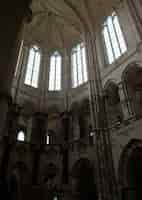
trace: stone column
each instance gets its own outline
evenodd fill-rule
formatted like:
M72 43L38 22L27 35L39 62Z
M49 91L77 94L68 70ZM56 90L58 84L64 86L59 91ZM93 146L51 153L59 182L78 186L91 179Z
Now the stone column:
M69 91L67 90L71 87L70 82L70 75L71 73L70 68L71 70L70 65L70 52L69 52L65 49L64 48L63 63L63 69L62 73L63 77L62 75L63 79L63 84L64 88L63 89L67 91Z
M121 83L123 82L119 83L118 88L119 86L119 93L120 101L122 108L123 116L124 120L126 120L130 118L132 114L128 99L127 98L125 94L124 87L125 87L123 83Z
M46 64L46 55L43 49L41 57L40 69L39 74L39 81L38 94L39 98L38 96L39 105L39 109L42 110L44 110L45 106L45 101L46 103L45 99L45 96L47 88L46 79L47 79L46 68L47 67Z
M0 36L0 84L0 136L2 136L4 131L5 122L8 109L8 98L10 94L11 87L17 60L18 56L18 53L20 45L20 35L24 21L29 14L30 8L29 10L30 0L18 1L20 0L14 0L12 1L3 1L1 4L1 12L0 23L1 27Z
M38 183L38 179L40 167L40 159L42 151L42 147L44 146L46 138L47 122L47 114L39 113L35 113L35 115L33 117L33 123L31 138L31 142L34 146L33 165L33 171L32 169L33 175L33 184L37 184Z
M8 168L8 164L10 157L11 152L13 147L15 146L17 137L16 131L17 127L18 119L20 112L20 106L19 108L16 104L12 104L12 101L10 106L9 104L9 110L7 116L7 131L6 129L7 134L4 136L3 141L4 144L3 153L0 169L0 178L2 179L6 177L7 170Z
M12 101L11 104L9 107L9 111L7 115L7 131L6 129L7 134L2 138L3 144L2 148L3 150L1 159L0 170L0 195L5 196L5 197L7 200L6 196L8 193L7 175L9 162L11 154L12 151L16 144L16 132L17 124L19 113L19 108L17 108L17 106L12 104Z
M18 98L20 94L20 88L22 88L24 81L27 68L27 62L29 54L29 48L25 46L23 46L21 59L19 63L18 70L17 68L17 73L15 79L15 81L13 85L14 89L13 100L15 103L18 103Z
M96 37L94 33L94 32L89 31L91 32L86 32L85 38L86 44L86 48L87 54L89 82L90 88L89 87L90 95L90 101L92 120L92 127L95 133L95 153L94 157L95 161L95 167L98 190L99 199L104 200L102 199L109 200L113 200L118 198L116 181L114 168L113 164L112 149L110 138L110 132L109 132L107 116L105 103L105 99L103 94L101 78L100 67L99 65L97 52L96 45Z
M64 145L67 147L63 147L62 151L63 155L62 166L62 180L63 184L68 184L69 178L69 153L68 146ZM70 113L66 111L62 114L61 118L62 116L62 120L63 132L64 140L65 144L67 144L69 140L69 134L70 118Z
M64 49L63 54L62 63L63 61L62 66L63 66L62 69L62 89L64 93L63 96L64 94L64 106L65 110L68 110L69 108L69 102L70 98L69 97L70 81L70 55L68 51L66 50L68 49Z

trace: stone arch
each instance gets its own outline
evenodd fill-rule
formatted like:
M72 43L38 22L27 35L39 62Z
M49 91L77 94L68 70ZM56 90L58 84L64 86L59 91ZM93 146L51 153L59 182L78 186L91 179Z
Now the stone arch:
M80 159L76 161L71 170L72 183L73 187L73 192L77 192L79 195L80 199L97 199L97 193L95 180L94 173L94 167L91 161L87 158L80 158Z
M133 69L136 68L142 68L139 63L138 64L135 60L134 62L129 63L126 67L122 73L121 80L124 81L125 80L127 75L131 72L133 73Z
M119 163L118 173L118 177L122 198L127 199L137 199L138 196L140 200L142 196L141 191L142 185L142 174L141 170L142 166L142 140L138 139L131 139L130 141L125 147L121 155ZM139 192L139 188L140 186L140 190ZM139 196L140 194L141 196Z
M56 165L55 163L51 162L49 162L44 168L43 172L44 176L43 174L44 179L43 177L43 182L46 183L50 180L54 179L57 175L59 171L59 169Z
M50 59L52 55L53 56L55 52L58 52L61 57L63 57L64 53L63 55L63 52L61 48L52 48L49 53L49 55Z
M113 79L110 79L106 80L103 87L104 92L110 84L113 83L116 85L118 84L117 81L118 80Z
M124 82L126 95L131 107L132 111L137 117L141 117L142 115L142 77L142 66L135 62L133 62L129 64L123 72L122 75L122 81Z
M118 122L121 122L123 118L121 103L120 104L119 88L115 81L113 80L108 80L105 85L104 87L104 91L106 99L106 105L108 116L109 122L110 124L114 124Z

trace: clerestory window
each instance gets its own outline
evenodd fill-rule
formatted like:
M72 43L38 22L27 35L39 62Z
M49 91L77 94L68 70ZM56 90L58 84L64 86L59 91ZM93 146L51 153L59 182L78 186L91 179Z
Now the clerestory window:
M61 90L61 72L62 58L59 52L57 51L53 53L50 59L50 65L49 80L49 91L57 91Z
M40 67L41 56L39 48L37 46L33 46L31 49L30 47L28 60L27 64L27 68L26 72L25 81L24 83L27 85L31 86L35 88L38 88L39 73Z
M124 37L124 35L121 28L118 17L114 11L113 14L107 18L103 26L103 35L107 57L108 63L111 64L122 55L127 51L127 46Z
M87 69L86 56L86 52L84 43L81 43L77 45L72 49L71 59L72 67L72 87L74 88L82 84L83 83L87 82L88 78L87 73Z

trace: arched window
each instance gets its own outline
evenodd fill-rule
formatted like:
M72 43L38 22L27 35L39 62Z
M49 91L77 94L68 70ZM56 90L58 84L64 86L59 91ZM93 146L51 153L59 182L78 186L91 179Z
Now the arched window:
M25 133L23 131L19 131L18 135L17 136L17 140L23 142L25 141Z
M108 63L111 64L123 54L127 51L127 48L123 33L120 25L118 17L114 11L113 14L107 18L104 24L103 29L103 34L105 46L107 55Z
M50 59L50 66L49 81L49 90L52 91L56 91L61 90L61 72L62 58L59 52L57 51L55 52L54 52Z
M25 79L25 84L29 85L36 88L38 87L39 71L40 67L41 55L38 47L37 46L33 46L29 51L29 55L27 65L27 69Z
M72 54L71 58L72 66L72 87L74 88L87 81L88 80L87 73L86 55L86 52L84 43L81 43L79 44L72 49Z
M46 138L46 144L49 145L50 143L50 137L47 133Z

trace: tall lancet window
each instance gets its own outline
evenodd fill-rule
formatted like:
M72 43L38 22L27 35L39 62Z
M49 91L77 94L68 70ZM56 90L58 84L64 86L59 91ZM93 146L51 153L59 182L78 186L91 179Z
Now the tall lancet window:
M59 52L57 51L53 53L50 59L50 65L49 80L49 91L57 91L61 90L61 72L62 58Z
M88 78L87 74L87 70L86 55L86 51L84 43L81 43L77 45L72 49L71 61L72 65L72 87L74 88L80 85L85 82L87 82Z
M25 84L33 87L36 88L38 87L38 83L39 75L40 66L41 56L39 48L37 46L33 46L31 49L30 47L28 60L27 65L27 67L25 79Z
M111 64L123 54L127 51L127 46L124 37L119 21L118 17L114 11L113 14L107 18L103 26L103 34L105 46L107 57L108 63Z

